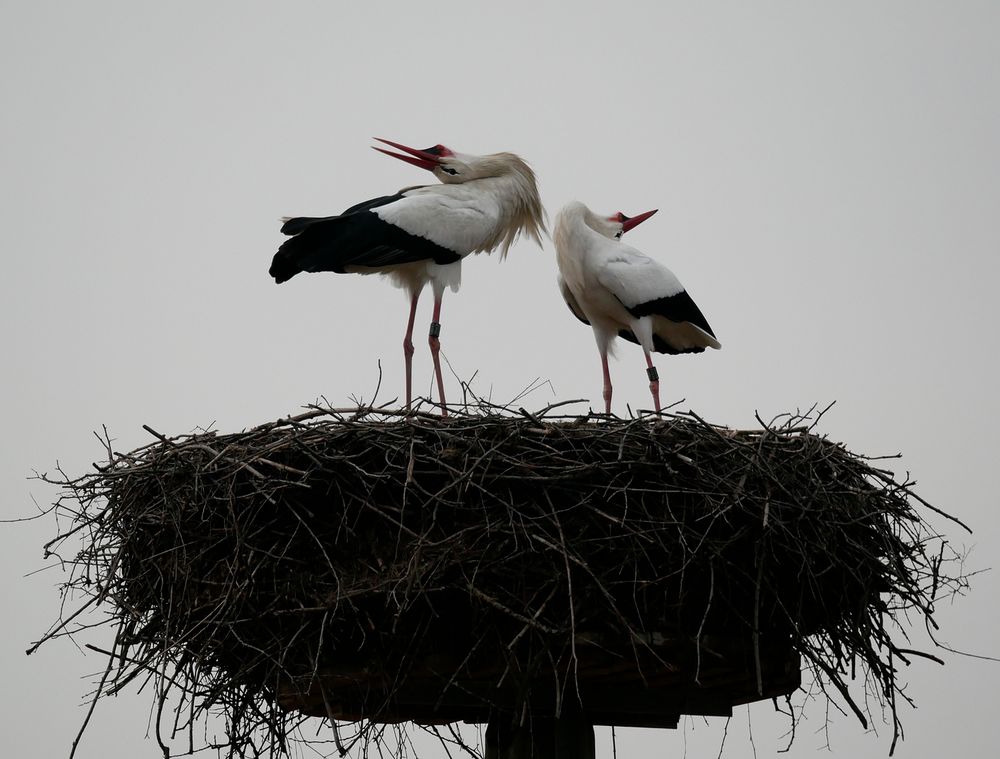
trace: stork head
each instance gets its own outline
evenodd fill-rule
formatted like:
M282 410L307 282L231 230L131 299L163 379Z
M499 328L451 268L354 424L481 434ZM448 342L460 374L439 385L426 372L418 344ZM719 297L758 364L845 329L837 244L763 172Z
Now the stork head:
M605 220L612 225L613 233L611 236L618 239L626 232L635 227L656 213L658 209L654 209L631 217L627 216L620 211Z
M525 161L515 154L505 152L483 155L461 154L440 144L421 150L380 138L373 138L403 152L399 153L373 146L375 150L432 172L442 183L457 184L474 180L495 178L497 185L495 189L504 200L500 204L500 218L491 236L483 242L478 252L499 248L503 258L518 235L523 234L532 237L541 247L541 236L546 233L545 213L540 201L535 174Z
M477 165L479 157L460 154L441 144L424 149L416 149L391 141L380 138L372 138L404 152L400 153L373 146L375 150L432 172L442 183L460 183L484 176Z
M632 229L656 213L657 208L632 217L628 216L621 212L608 216L599 215L593 212L586 206L578 201L573 201L561 210L560 216L565 218L567 224L572 224L574 220L581 222L594 231L608 238L615 239L620 239L623 234Z

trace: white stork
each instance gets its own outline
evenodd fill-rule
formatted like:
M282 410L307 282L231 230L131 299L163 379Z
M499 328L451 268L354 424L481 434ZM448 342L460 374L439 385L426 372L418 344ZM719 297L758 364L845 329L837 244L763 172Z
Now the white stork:
M352 206L339 215L319 218L303 217L285 219L281 231L291 237L279 247L268 272L280 284L300 272L375 273L388 275L394 284L405 289L410 297L410 311L403 343L406 374L406 407L410 407L412 382L412 333L419 294L429 282L435 296L429 340L443 416L447 416L439 351L441 301L446 286L457 292L461 281L461 259L472 253L491 252L499 247L503 259L520 232L532 237L539 245L546 226L533 171L520 157L507 152L479 156L459 153L439 144L421 151L387 140L374 138L404 152L402 154L375 147L379 151L432 172L443 184L411 187Z
M608 365L608 353L616 336L641 345L644 351L650 388L657 413L661 410L658 376L650 355L652 351L671 354L701 352L707 347L719 349L721 345L704 316L675 275L668 269L639 251L621 242L621 235L655 214L656 209L630 218L619 212L611 217L598 216L580 202L571 202L562 209L556 218L554 236L560 273L559 284L564 299L575 316L592 327L602 361L606 413L611 414L612 385Z

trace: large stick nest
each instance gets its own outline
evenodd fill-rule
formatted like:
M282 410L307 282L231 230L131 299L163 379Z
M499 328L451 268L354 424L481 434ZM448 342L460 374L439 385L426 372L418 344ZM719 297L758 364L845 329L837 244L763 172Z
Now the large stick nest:
M55 507L72 521L48 547L55 553L73 536L83 536L64 590L85 593L83 606L103 605L117 634L98 693L115 693L139 677L155 680L160 744L215 706L227 716L225 745L234 753L285 749L287 736L308 714L339 720L444 722L558 713L567 703L596 723L673 727L681 714L728 714L734 704L791 694L800 684L800 661L820 687L866 722L870 697L889 710L897 733L898 666L918 654L907 642L904 614L913 612L933 626L934 602L966 585L963 574L943 571L952 553L916 510L930 507L889 472L817 434L805 416L791 416L746 432L712 426L692 415L623 421L489 412L446 419L368 409L347 412L319 409L237 434L202 433L157 440L128 454L107 449L110 461L88 476L58 480L68 491ZM55 626L47 637L69 632L75 613Z

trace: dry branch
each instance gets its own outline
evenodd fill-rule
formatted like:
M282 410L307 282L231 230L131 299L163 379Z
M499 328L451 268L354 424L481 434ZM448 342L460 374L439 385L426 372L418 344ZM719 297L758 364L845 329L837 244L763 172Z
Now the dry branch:
M159 741L165 746L209 709L225 713L229 754L281 753L305 714L366 723L484 721L492 714L554 714L567 703L597 723L672 726L681 714L729 714L734 704L787 695L799 686L801 661L866 723L870 695L888 711L898 731L899 665L916 654L906 637L908 614L932 624L935 600L965 588L965 576L945 571L956 556L920 516L911 486L819 435L802 415L746 432L716 427L693 415L631 421L551 416L552 407L541 412L467 414L449 418L374 409L319 409L235 434L154 435L156 442L127 454L115 453L105 432L109 462L83 478L49 478L66 489L55 510L71 519L48 549L74 554L64 592L103 607L116 634L101 692L113 695L135 680L151 676L156 685ZM72 616L45 637L69 633Z

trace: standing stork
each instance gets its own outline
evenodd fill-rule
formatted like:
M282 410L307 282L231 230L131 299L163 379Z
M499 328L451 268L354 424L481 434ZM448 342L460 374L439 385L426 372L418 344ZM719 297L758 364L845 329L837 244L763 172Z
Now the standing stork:
M707 347L719 349L721 345L704 316L675 275L668 269L639 251L621 242L621 236L654 214L656 209L630 218L620 212L610 217L597 216L581 202L571 202L562 209L556 218L554 236L560 273L559 285L566 303L577 318L592 327L602 361L606 413L611 414L612 387L607 357L616 336L643 347L653 400L657 414L661 411L658 374L650 355L652 351L671 354L701 352Z
M539 245L546 226L534 172L519 156L506 152L484 155L461 154L440 144L423 150L376 138L403 153L372 146L376 150L432 172L442 184L412 187L354 205L337 216L287 218L280 231L291 237L280 246L268 271L279 285L300 272L375 273L387 275L395 285L406 290L410 298L409 318L403 343L406 377L406 405L410 408L412 392L412 335L418 298L425 285L432 284L434 303L429 338L442 414L447 416L441 367L439 363L441 302L445 288L460 289L462 259L473 253L489 253L499 248L502 260L521 232L533 238Z

